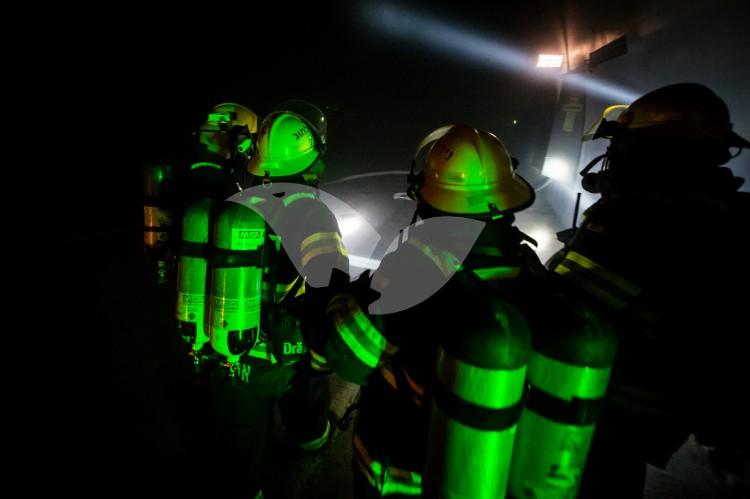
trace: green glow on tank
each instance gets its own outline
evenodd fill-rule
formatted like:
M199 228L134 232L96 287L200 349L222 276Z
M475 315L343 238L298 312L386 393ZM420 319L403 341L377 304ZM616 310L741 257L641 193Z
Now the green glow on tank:
M538 353L533 353L529 363L529 381L536 387L565 400L570 400L574 398L593 399L604 396L608 385L611 368L595 368L569 365Z
M260 323L260 301L262 294L262 269L251 267L238 267L236 268L217 268L212 270L212 294L210 298L210 315L209 320L211 345L219 353L224 355L231 361L240 356L230 353L228 345L228 333L233 330L244 331L259 327Z
M262 246L265 236L265 222L255 211L240 204L228 202L223 206L215 227L214 246L221 249L243 251L256 249Z
M576 499L595 427L594 424L582 426L567 425L551 421L525 408L518 425L519 437L515 444L509 491L516 497L547 497ZM533 491L531 496L525 491Z
M205 290L207 270L207 261L203 258L199 258L183 256L180 264L181 266L178 280L180 289L186 289L191 290L200 291ZM182 320L189 320L186 318L178 317ZM202 296L206 293L196 293ZM202 304L205 300L201 300Z
M510 492L517 497L549 497L574 499L577 495L596 424L597 407L606 391L616 352L616 337L610 326L586 306L575 306L569 310L572 315L560 318L558 331L538 335L529 365L529 382L532 390L519 422L510 478Z
M437 378L446 386L451 386L454 393L462 399L474 404L494 409L502 409L516 404L521 398L524 388L524 381L526 373L526 366L513 369L487 369L456 361L447 354L444 349L439 348L437 359Z
M183 256L180 260L178 270L178 293L176 311L177 320L196 324L196 337L193 345L197 351L210 340L205 325L206 299L205 291L207 276L207 261L203 258L198 258Z
M210 340L206 328L206 286L208 278L208 263L205 257L181 255L178 262L176 320L195 324L196 334L193 345L194 350L200 350L203 345ZM210 215L215 201L208 199L202 199L195 202L188 207L183 215L182 240L189 243L207 245L210 235Z
M430 435L445 434L451 445L447 447L442 441L433 443L429 452L426 473L431 469L441 469L442 483L438 484L425 482L425 497L440 497L486 499L504 498L507 487L507 479L510 469L512 452L516 429L516 424L501 431L491 431L476 429L448 419L444 413L437 408L433 401Z
M186 210L183 216L183 225L182 240L193 243L206 244L209 242L210 233L209 232L211 211L214 203L211 199L201 199L190 205Z
M236 362L240 356L230 352L228 340L230 331L240 331L244 334L250 334L250 330L259 328L260 321L263 267L249 266L219 267L211 269L211 293L209 305L210 342L215 351L223 355L231 362ZM227 202L223 204L215 225L213 241L214 248L235 251L242 253L261 250L265 239L265 222L256 212L237 203Z
M482 328L475 328L461 335L451 336L438 351L436 372L440 385L445 387L459 400L470 404L463 407L455 402L446 404L446 410L433 401L430 420L428 453L425 471L425 497L490 498L505 498L516 430L517 409L524 391L526 369L529 353L530 334L527 323L515 307L500 300L493 300L492 305L495 322ZM486 419L475 418L479 409L486 411L507 411L503 419L498 420L491 426L484 426Z

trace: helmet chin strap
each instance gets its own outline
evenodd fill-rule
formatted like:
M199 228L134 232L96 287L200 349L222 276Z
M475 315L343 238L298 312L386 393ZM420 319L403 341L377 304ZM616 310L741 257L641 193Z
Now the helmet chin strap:
M589 162L580 172L580 174L582 177L586 175L595 165L606 157L607 157L608 153L604 153L596 157Z
M601 193L600 184L599 180L602 178L602 173L607 170L608 164L608 158L609 150L608 152L598 156L591 160L580 172L581 178L582 176L581 184L584 190L593 193ZM598 163L603 160L605 160L599 172L593 173L588 172Z

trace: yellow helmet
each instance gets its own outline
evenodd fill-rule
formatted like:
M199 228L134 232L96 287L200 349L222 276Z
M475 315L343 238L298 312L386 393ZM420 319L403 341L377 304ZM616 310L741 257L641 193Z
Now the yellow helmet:
M584 142L603 137L609 136L609 131L606 124L616 123L616 118L620 114L629 106L625 104L615 104L605 108L600 118L588 129L583 133L581 140ZM615 119L614 121L608 121L609 116L613 116Z
M200 130L200 142L206 146L208 150L226 159L231 158L237 152L247 154L251 150L253 138L258 128L258 119L256 114L247 107L234 103L223 103L215 106L210 110L206 119Z
M285 177L302 173L314 164L321 152L319 140L313 132L307 122L294 112L279 111L271 114L264 119L261 125L256 146L256 152L248 164L247 170L250 174L261 177Z
M725 144L729 147L750 148L750 142L733 132L728 108L723 100L707 87L694 83L679 83L661 87L638 98L621 113L615 122L603 120L592 138L606 137L611 138L625 132L634 138L642 137L646 139L689 140L713 141Z
M724 101L708 88L702 85L693 83L681 83L663 87L648 93L633 102L618 118L618 124L630 131L657 137L681 139L727 140L729 146L750 147L750 142L733 132L728 109Z
M427 136L418 147L416 157L424 146L431 141L435 142L428 154L421 184L414 189L417 198L435 209L451 214L472 215L490 214L494 211L503 212L519 211L531 205L535 197L533 189L521 176L515 173L513 163L503 143L493 134L463 125L451 125L436 130Z

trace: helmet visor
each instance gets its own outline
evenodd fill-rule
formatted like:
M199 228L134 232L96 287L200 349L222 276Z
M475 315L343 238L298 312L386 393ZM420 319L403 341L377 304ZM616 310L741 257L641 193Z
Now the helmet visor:
M317 138L322 148L325 148L327 141L327 126L328 122L327 118L321 109L309 102L302 100L292 99L283 102L274 108L272 113L281 112L287 112L295 114L305 120Z
M583 134L581 140L584 142L600 138L611 138L616 132L618 127L617 123L617 119L622 112L629 106L627 105L619 104L607 107L603 112L601 117Z

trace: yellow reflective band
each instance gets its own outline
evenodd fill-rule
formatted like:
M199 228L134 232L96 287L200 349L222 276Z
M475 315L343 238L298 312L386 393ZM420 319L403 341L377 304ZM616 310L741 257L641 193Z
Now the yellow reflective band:
M605 269L589 259L577 253L571 252L572 258L567 257L553 270L557 273L576 283L589 293L616 309L623 309L628 308L628 312L649 323L659 322L658 316L629 302L640 294L641 289L620 276Z
M377 349L379 353L385 351L390 353L393 349L385 338L377 329L361 309L354 299L350 299L348 303L348 308L350 313L350 317L354 319L355 323L364 335Z
M322 364L326 364L327 363L327 359L322 355L311 349L309 349L311 356L312 357L318 362Z
M581 275L581 272L574 271L565 266L563 261L553 270L558 274L572 280L581 286L586 291L608 304L617 309L623 309L627 304L624 300L618 297Z
M602 114L602 118L607 118L608 114L617 109L624 109L628 107L629 106L625 104L619 105L612 105L606 108L605 109Z
M330 370L326 358L309 348L310 358L310 364L313 369L320 371Z
M438 350L436 370L437 377L444 386L451 387L456 396L463 400L482 407L492 409L504 409L514 405L522 398L526 373L526 366L519 367L514 369L490 369L472 365L457 359L440 347Z
M634 297L639 295L641 291L639 287L586 257L576 252L572 251L566 255L565 259L573 261L582 267L591 271L602 278L614 284L617 288Z
M300 276L297 276L293 281L288 284L276 284L277 303L283 301L286 297L288 293L296 283ZM281 292L281 296L277 296L280 294Z
M329 436L330 430L330 421L326 421L326 428L322 436L312 440L300 444L300 448L304 450L316 450L321 448L327 441Z
M567 364L534 351L531 357L528 368L528 381L545 392L567 401L577 398L588 399L596 399L604 396L607 389L611 368L596 368Z
M248 352L248 356L260 359L265 360L273 364L277 363L277 361L271 350L268 347L267 343L258 343Z
M383 497L390 494L421 495L421 475L415 472L392 466L384 466L379 462L372 459L363 444L358 434L355 432L353 440L354 446L353 453L355 460L372 487L379 491Z
M384 481L381 493L384 496L391 494L410 495L417 496L421 495L421 476L416 473L403 470L390 466L388 466L385 471ZM402 473L396 474L397 470Z
M336 328L339 335L356 357L366 365L372 368L376 368L378 366L379 356L374 355L364 346L360 342L358 336L340 317L336 317L335 322Z
M276 287L276 291L279 292L285 293L289 291L294 285L299 277L298 275L298 277L294 279L294 280L287 284L277 284Z
M310 245L316 242L321 241L326 241L331 240L338 241L342 241L341 235L337 232L319 232L309 236L303 240L300 246L300 251L304 253L305 249Z
M396 347L387 342L386 338L382 335L362 311L354 298L346 295L338 295L329 302L328 313L333 313L336 330L343 341L361 362L372 368L377 368L383 353L391 354L397 351Z
M299 192L285 197L283 201L284 207L287 207L293 203L299 200L304 199L316 199L315 193Z
M415 238L409 238L406 243L414 246L426 256L431 259L438 268L445 276L449 276L456 272L460 268L461 264L459 260L452 254L446 251L434 251L429 247Z
M313 359L311 357L310 362L310 367L315 370L320 372L331 371L331 368L326 364L320 364Z
M508 279L517 277L520 272L520 267L516 266L498 266L500 267L482 268L472 269L472 272L478 277L483 280Z
M335 244L323 246L313 249L305 253L302 259L302 263L303 267L307 265L309 261L318 256L325 254L337 254L341 256L346 257L347 253L345 248L340 241Z
M369 341L372 344L377 348L379 357L384 352L387 354L392 355L396 353L398 348L387 341L387 340L372 323L366 314L360 308L358 304L353 298L348 301L349 311L355 322L358 327Z

